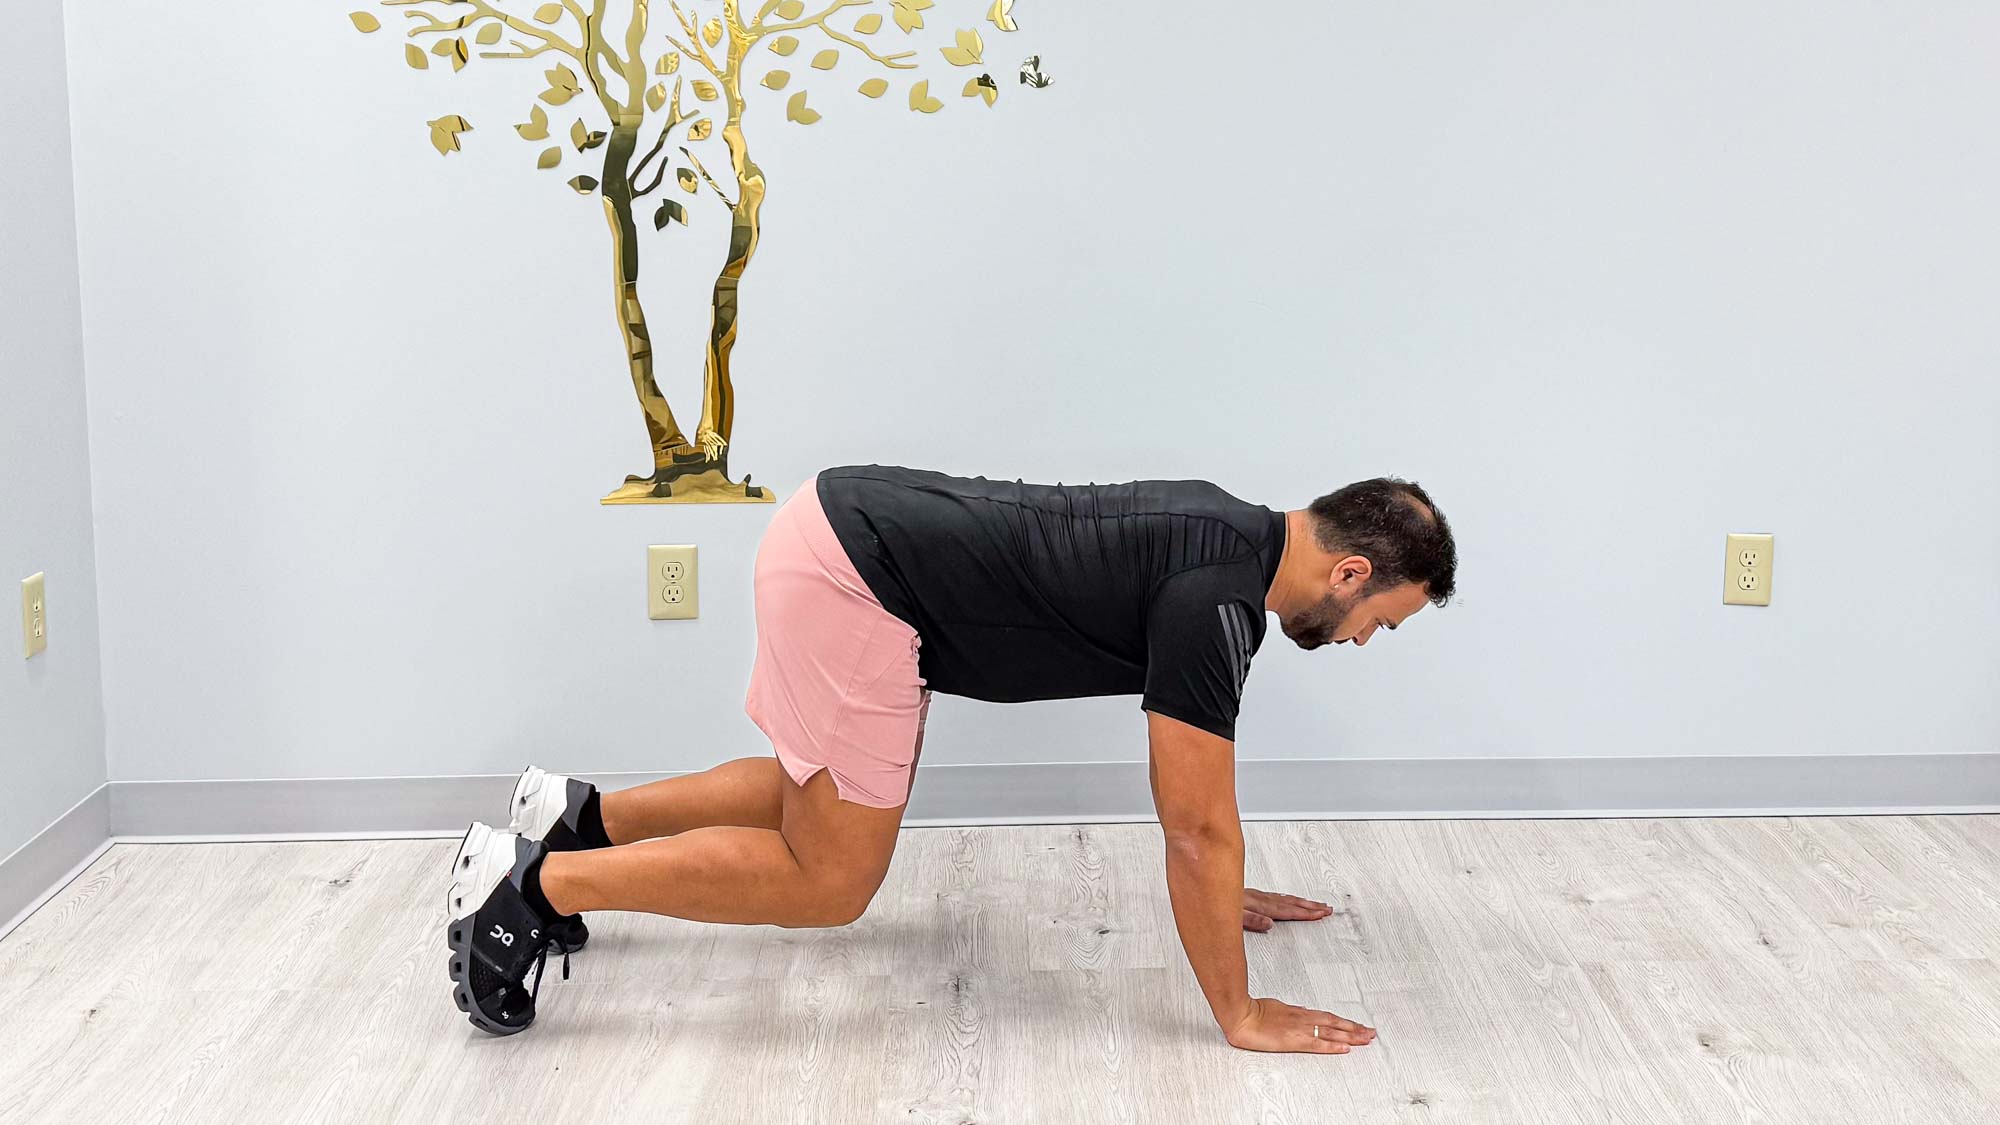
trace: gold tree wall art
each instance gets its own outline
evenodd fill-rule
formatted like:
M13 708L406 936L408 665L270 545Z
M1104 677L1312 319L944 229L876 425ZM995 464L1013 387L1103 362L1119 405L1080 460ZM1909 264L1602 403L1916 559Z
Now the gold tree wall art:
M596 0L552 0L531 8L504 0L378 0L405 20L403 55L409 68L462 70L475 60L533 60L545 86L513 131L535 148L534 165L560 179L572 152L587 168L565 179L575 193L599 198L608 224L614 267L614 306L631 382L650 438L653 466L603 497L602 503L770 502L771 490L729 478L730 441L735 421L731 358L739 333L739 286L758 246L768 180L751 156L743 115L751 97L783 97L786 122L810 126L822 118L802 87L785 94L799 63L826 72L851 59L871 73L856 89L865 99L882 100L896 84L910 111L929 115L945 108L949 83L921 76L939 68L967 76L953 99L992 107L1001 92L991 72L982 26L1013 33L1013 0L993 0L980 20L974 6L966 23L932 30L943 45L923 45L935 0L815 0L724 0L705 19L692 3L666 2L672 18L654 26L649 0ZM728 245L713 285L699 421L690 439L656 382L654 346L638 289L642 242L639 216L647 210L655 232L688 223L704 189L727 211ZM427 120L430 142L442 156L456 152L475 127L461 114ZM1037 57L1021 65L1021 86L1036 90L1049 84ZM368 10L348 15L363 34L379 31L383 22Z

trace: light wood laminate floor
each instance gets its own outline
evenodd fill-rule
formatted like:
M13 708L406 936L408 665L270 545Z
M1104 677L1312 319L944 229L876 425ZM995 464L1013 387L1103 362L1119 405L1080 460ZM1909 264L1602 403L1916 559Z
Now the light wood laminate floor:
M833 931L714 927L637 915L593 915L594 942L544 985L537 1026L505 1040L478 1033L451 1004L440 927L451 840L116 846L0 944L0 1122L705 1122L1560 1122L1989 1122L2000 1120L2000 816L1281 823L1248 824L1250 883L1335 902L1334 918L1247 936L1253 991L1346 1013L1380 1028L1378 1043L1347 1056L1269 1056L1231 1050L1213 1026L1177 947L1156 825L907 830L886 886L860 923Z

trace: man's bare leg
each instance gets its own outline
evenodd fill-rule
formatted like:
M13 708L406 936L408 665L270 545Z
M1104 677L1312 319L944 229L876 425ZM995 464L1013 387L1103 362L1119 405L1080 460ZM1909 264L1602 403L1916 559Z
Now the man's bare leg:
M615 792L599 792L599 809L605 831L614 844L627 844L714 826L741 826L777 831L781 826L785 786L790 782L777 758L766 756L738 759L696 774L670 778Z
M778 768L781 808L778 827L710 826L690 828L673 836L600 849L549 854L540 867L540 886L551 906L561 913L606 909L648 912L707 922L797 927L846 925L860 916L885 877L906 805L884 810L839 800L831 775L822 769L801 788Z

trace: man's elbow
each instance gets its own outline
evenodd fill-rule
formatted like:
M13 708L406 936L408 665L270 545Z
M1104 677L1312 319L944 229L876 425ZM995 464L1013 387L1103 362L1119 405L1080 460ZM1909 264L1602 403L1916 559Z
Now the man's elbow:
M1240 823L1234 819L1210 818L1179 819L1172 823L1162 823L1168 857L1170 861L1176 860L1197 862L1226 856L1241 855L1244 847Z

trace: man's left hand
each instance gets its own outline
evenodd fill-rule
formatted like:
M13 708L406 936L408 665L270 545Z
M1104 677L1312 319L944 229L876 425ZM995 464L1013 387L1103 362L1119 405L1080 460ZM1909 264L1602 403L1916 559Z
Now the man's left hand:
M1333 910L1327 904L1294 896L1245 888L1243 904L1243 929L1255 932L1265 932L1272 929L1275 921L1305 921L1322 919L1332 914Z

